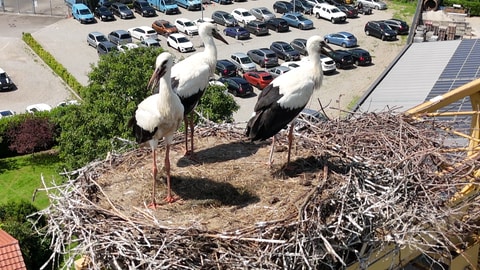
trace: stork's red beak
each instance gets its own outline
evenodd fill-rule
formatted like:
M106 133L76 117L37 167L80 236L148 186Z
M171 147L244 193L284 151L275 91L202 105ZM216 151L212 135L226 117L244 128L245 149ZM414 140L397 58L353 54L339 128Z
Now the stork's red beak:
M160 78L166 73L166 62L165 62L160 65L160 66L156 68L151 77L148 83L147 88L151 89L152 88L156 87L159 83Z

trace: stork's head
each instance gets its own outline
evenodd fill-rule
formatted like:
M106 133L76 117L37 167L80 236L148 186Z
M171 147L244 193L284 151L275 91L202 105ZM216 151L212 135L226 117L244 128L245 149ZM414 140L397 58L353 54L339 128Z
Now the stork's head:
M199 34L203 40L205 36L210 36L215 38L225 43L225 44L229 44L219 32L215 25L209 22L204 22L199 24Z
M170 71L172 66L173 66L173 57L170 53L166 52L162 52L159 56L157 56L155 67L155 70L152 75L148 83L147 87L150 88L155 87L158 85L160 78L164 76L167 72L168 71Z
M306 47L309 55L318 54L323 54L328 55L328 53L327 49L328 49L333 52L333 49L329 46L326 43L322 38L322 37L316 35L311 37L307 40Z

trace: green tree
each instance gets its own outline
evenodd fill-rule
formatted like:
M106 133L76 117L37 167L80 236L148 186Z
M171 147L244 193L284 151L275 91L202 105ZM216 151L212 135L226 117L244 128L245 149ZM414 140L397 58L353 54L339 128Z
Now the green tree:
M140 48L124 53L108 54L101 57L96 66L92 66L92 70L89 75L89 85L81 90L82 104L59 115L58 123L61 128L61 134L58 139L60 156L65 162L66 168L73 169L80 167L97 158L103 158L112 147L111 142L114 137L128 138L133 139L131 130L127 126L128 121L133 115L138 104L148 96L152 94L151 90L147 88L147 84L153 72L156 58L163 49ZM238 110L238 106L231 97L223 91L216 89L219 91L207 91L207 95L202 100L198 110L207 114L210 119L219 122L232 120L234 111Z
M48 259L52 255L52 251L49 249L50 239L38 234L35 230L32 229L32 223L26 218L31 214L38 212L38 210L31 204L25 201L19 202L11 202L0 206L0 228L4 230L18 240L27 269L39 269ZM45 227L46 221L43 217L37 220L37 228Z

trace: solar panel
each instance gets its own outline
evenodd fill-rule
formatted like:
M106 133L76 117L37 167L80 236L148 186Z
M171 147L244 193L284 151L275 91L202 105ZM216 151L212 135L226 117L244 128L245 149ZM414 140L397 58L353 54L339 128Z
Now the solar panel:
M466 39L461 42L438 79L425 99L429 100L437 96L441 95L472 81L480 77L480 39ZM459 116L445 117L441 120L451 125L457 130L462 132L469 133L470 131L470 127L471 117L463 115ZM465 98L453 103L449 106L443 108L438 112L458 112L473 111L469 97Z

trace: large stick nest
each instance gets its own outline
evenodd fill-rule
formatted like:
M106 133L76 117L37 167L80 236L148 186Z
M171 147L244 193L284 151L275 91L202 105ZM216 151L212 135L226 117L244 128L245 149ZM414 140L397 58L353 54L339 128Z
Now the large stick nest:
M479 216L477 195L467 199L454 199L456 194L469 183L478 183L473 174L478 167L478 161L456 152L445 142L449 134L441 132L434 121L417 120L387 112L376 114L359 114L349 120L320 122L296 132L291 165L292 169L286 169L286 132L281 132L277 137L273 169L266 165L270 149L269 142L254 144L244 138L243 130L233 125L209 125L195 128L196 162L183 157L183 135L178 133L171 155L173 192L180 200L172 204L163 204L155 211L145 207L152 199L152 155L148 149L138 148L121 153L113 151L106 160L94 162L77 171L69 181L62 184L44 183L52 204L40 213L48 218L47 234L53 237L52 247L56 254L70 254L63 268L70 269L76 254L88 257L92 269L341 269L355 262L367 260L376 251L392 244L398 248L409 247L421 250L424 254L441 253L448 257L466 245L467 238L478 230L477 221ZM165 185L157 180L157 202L166 195ZM163 164L164 148L161 144L158 149L158 165Z

